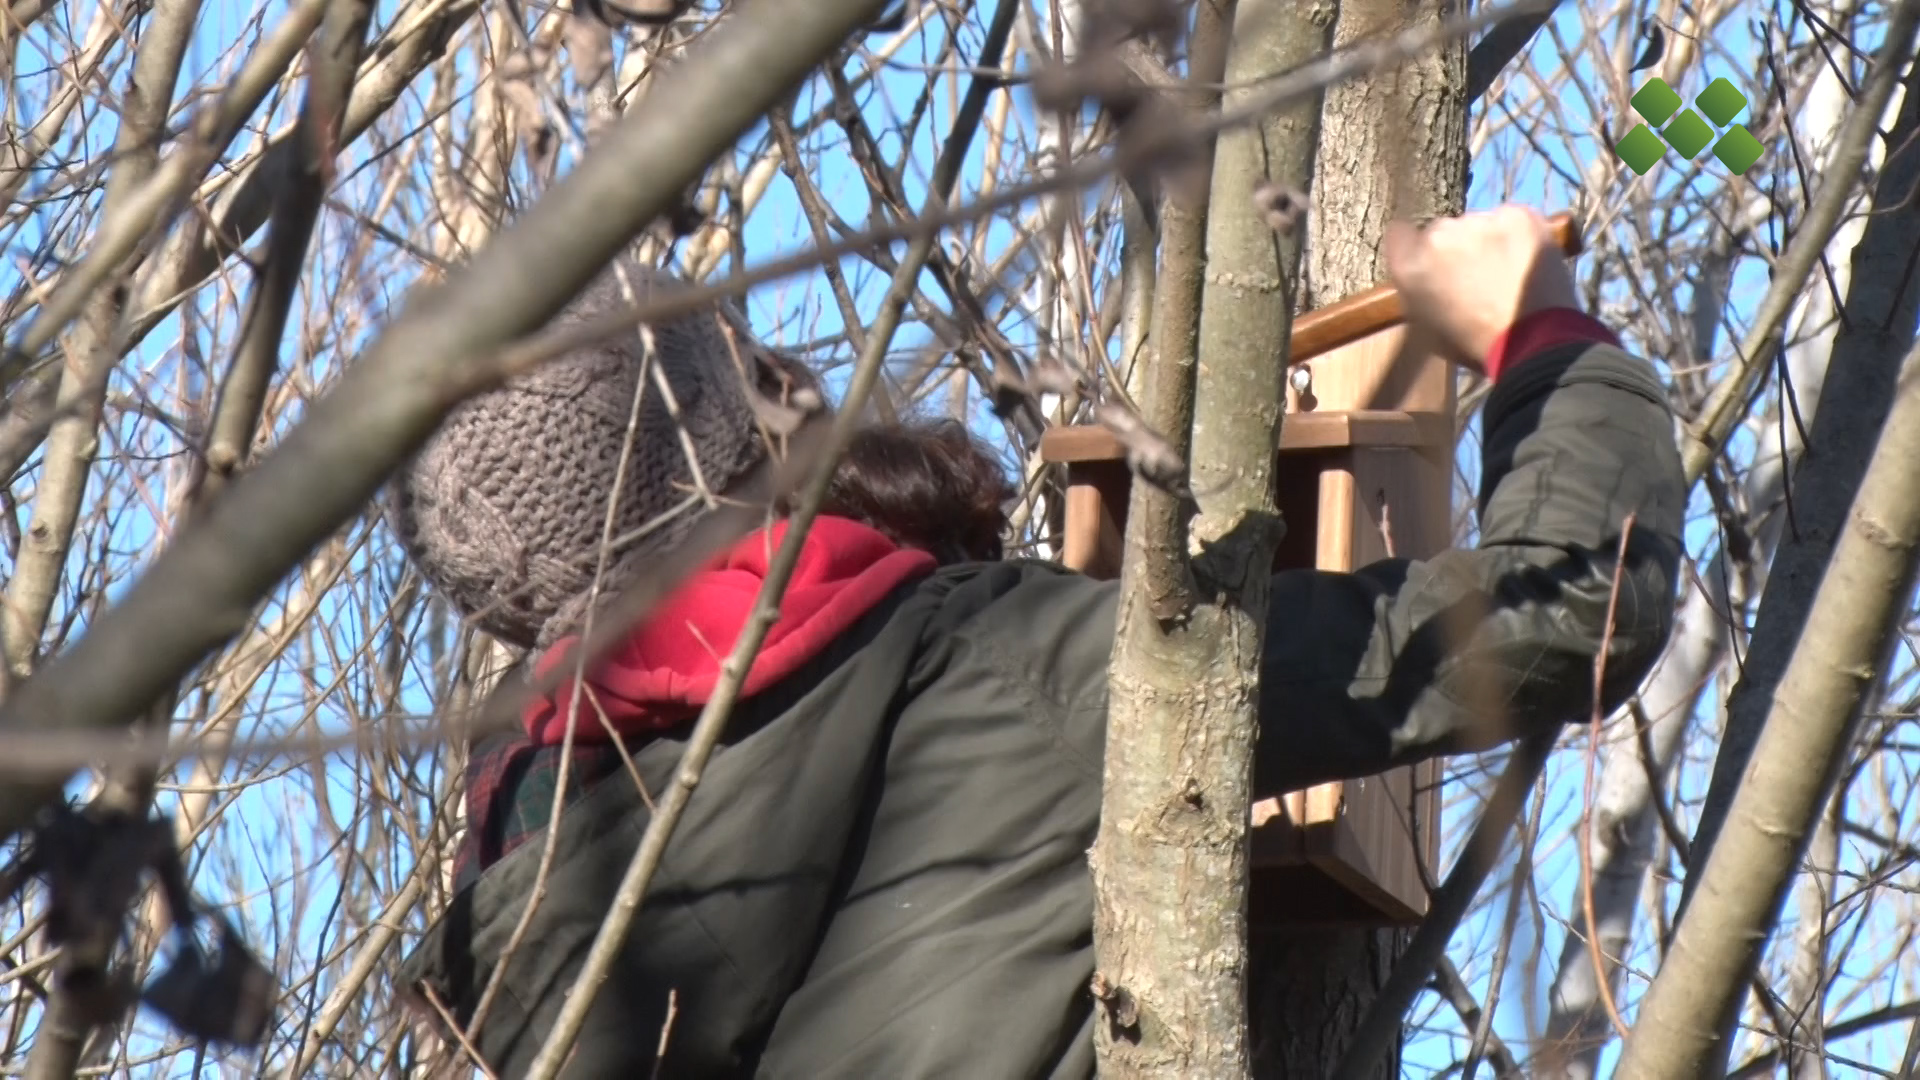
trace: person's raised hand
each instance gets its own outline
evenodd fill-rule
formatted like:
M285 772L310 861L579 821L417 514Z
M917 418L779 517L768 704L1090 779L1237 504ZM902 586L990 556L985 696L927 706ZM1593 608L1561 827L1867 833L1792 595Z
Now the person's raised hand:
M1573 278L1545 218L1532 208L1510 204L1493 210L1439 219L1420 227L1399 220L1389 224L1383 244L1389 277L1400 293L1409 331L1451 361L1481 372L1490 349L1511 326L1530 313L1556 307L1578 308Z

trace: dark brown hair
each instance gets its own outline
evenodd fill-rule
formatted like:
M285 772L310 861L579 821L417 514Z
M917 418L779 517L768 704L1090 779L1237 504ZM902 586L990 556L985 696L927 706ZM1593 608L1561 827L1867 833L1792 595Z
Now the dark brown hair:
M1003 556L1002 536L1007 524L1006 506L1017 493L994 454L957 420L908 420L865 428L855 438L841 461L821 512L860 521L882 533L897 544L930 552L944 565L970 561L996 561Z

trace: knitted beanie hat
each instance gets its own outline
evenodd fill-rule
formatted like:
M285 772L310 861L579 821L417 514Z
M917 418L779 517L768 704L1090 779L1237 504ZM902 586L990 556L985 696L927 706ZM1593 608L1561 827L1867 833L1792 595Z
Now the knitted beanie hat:
M760 391L795 381L812 390L804 371L754 342L735 312L715 306L651 325L553 359L460 406L403 472L389 493L389 520L421 574L479 627L516 646L543 648L578 627L586 609L630 423L633 430L610 535L616 544L647 526L644 534L610 556L600 592L610 596L637 563L682 539L699 515L687 510L667 515L698 490L687 456L691 446L705 490L718 495L764 460L766 452L756 421ZM557 329L685 285L663 273L622 258L553 320ZM642 329L650 329L654 353L650 372ZM671 389L673 418L658 385L662 376ZM724 317L736 329L731 341L721 325Z

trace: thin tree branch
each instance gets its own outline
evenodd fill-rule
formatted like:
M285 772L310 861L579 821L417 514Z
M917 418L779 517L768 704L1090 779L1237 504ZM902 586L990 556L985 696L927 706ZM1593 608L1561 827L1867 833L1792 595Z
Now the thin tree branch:
M294 1080L309 1075L322 1050L394 941L400 937L406 916L423 897L434 862L422 858L401 889L391 896L370 928L368 939L361 945L352 962L340 977L305 1033L298 1055L282 1075L282 1080Z
M87 317L71 348L76 357L61 377L56 404L67 414L56 421L20 560L7 586L0 632L8 673L23 679L33 667L64 569L92 462L92 452L109 379L118 359L116 341L125 300L121 290L96 291L91 288L66 292L70 317L87 304ZM159 143L199 7L199 0L167 0L157 6L153 21L138 43L126 106L114 141L114 159L104 200L102 230L146 230L142 202L154 183ZM88 264L100 267L97 286L120 264L117 257L93 256ZM0 354L0 386L12 381L7 371L14 353ZM51 332L18 353L37 353L53 340ZM63 330L66 318L47 322ZM22 335L32 342L33 326Z
M178 537L110 613L96 621L79 642L16 689L0 707L0 731L41 731L122 726L245 623L253 605L313 547L362 510L398 464L422 445L473 382L474 361L544 324L748 127L882 6L880 0L825 0L765 18L766 0L746 4L705 36L562 182L445 284L420 292L271 455ZM10 835L65 785L65 774L0 786L0 835Z
M1753 647L1727 703L1728 717L1691 848L1688 878L1679 904L1683 923L1700 867L1709 859L1776 695L1776 685L1798 643L1858 484L1867 471L1901 377L1904 352L1920 323L1920 205L1913 201L1920 168L1920 69L1908 70L1903 103L1892 125L1893 145L1878 178L1860 243L1854 249L1849 288L1817 410L1807 437L1808 457L1792 478L1788 531L1775 554L1753 626ZM1896 10L1888 41L1903 38L1910 46L1920 28L1920 4L1907 4ZM1868 89L1909 61L1910 50L1880 55ZM1789 248L1827 246L1834 226L1816 230L1805 224ZM1838 158L1861 115L1879 116L1884 104L1865 102L1853 116L1835 151ZM1828 174L1826 185L1836 185L1856 167ZM1808 272L1819 252L1804 259Z
M1260 664L1274 551L1282 534L1269 457L1277 445L1285 400L1285 360L1300 281L1302 224L1295 213L1267 222L1262 189L1299 192L1312 184L1321 100L1311 94L1253 126L1224 133L1213 148L1211 169L1183 169L1168 177L1160 221L1167 251L1156 298L1150 405L1158 432L1186 432L1191 452L1173 452L1207 477L1206 495L1176 499L1136 476L1112 657L1100 827L1090 857L1095 883L1095 1047L1103 1077L1245 1078L1252 1062L1247 1016L1247 838ZM1240 107L1261 74L1295 66L1324 47L1329 25L1301 6L1263 0L1201 5L1193 79L1212 84L1216 49L1224 53L1222 112Z
M1839 135L1821 183L1787 249L1774 268L1771 283L1739 348L1737 369L1719 381L1695 420L1686 430L1682 448L1683 464L1689 487L1704 475L1742 419L1742 408L1757 381L1773 363L1790 312L1804 290L1852 196L1893 93L1911 62L1920 15L1920 4L1906 3L1894 5L1884 39L1860 94Z
M276 208L262 281L249 307L249 321L215 409L210 472L201 470L202 459L191 464L194 474L181 500L187 516L193 515L213 499L249 444L258 425L268 382L277 365L286 318L334 160L333 138L372 15L370 0L331 0L314 52L310 89L300 121L303 163ZM110 769L90 808L97 813L144 817L152 801L157 769L143 764ZM48 1030L59 1037L37 1038L30 1063L44 1053L60 1055L70 1073L88 1033L82 1010L63 1000L69 990L58 986L48 1010L68 1022ZM178 687L168 687L149 708L141 726L148 732L163 734L172 722L178 698ZM117 930L126 912L97 912ZM105 970L111 954L88 959L97 970ZM190 913L175 911L171 918L185 920Z
M1543 772L1556 740L1545 734L1521 741L1515 748L1456 863L1430 899L1427 915L1357 1029L1346 1057L1330 1075L1336 1080L1364 1080L1372 1075L1381 1054L1396 1043L1403 1016L1430 979L1449 942L1499 858L1509 831L1521 813L1527 794Z
M95 273L104 274L153 229L156 214L188 183L198 178L226 147L281 79L321 21L328 0L302 0L248 58L227 90L196 116L189 128L186 145L177 150L139 196L139 205L121 216L108 215L87 261L75 270L71 289L63 278L33 326L45 323L45 330L26 329L16 347L22 367L38 355L41 336L49 341L63 320L53 303L72 304L90 293L84 275ZM7 390L0 402L0 478L13 476L59 417L76 414L72 403L56 403L58 365L49 361L20 381L0 373L0 386Z
M56 284L51 295L0 356L0 386L10 385L54 340L87 301L183 203L188 190L220 156L248 118L283 75L295 52L318 24L327 4L322 0L310 0L293 10L264 47L253 54L230 90L194 119L183 147L158 165L156 141L165 119L164 114L141 134L147 157L139 172L140 186L109 202L109 208L84 260ZM129 154L133 147L117 147L118 153ZM117 362L117 351L108 362Z
M63 373L58 398L72 413L55 424L21 560L6 592L3 633L7 666L16 679L30 675L69 553L89 473L109 377L118 359L116 340L125 294L117 288L75 299L89 300L87 316L76 339L77 363ZM158 162L158 145L201 3L197 0L162 0L136 51L129 93L115 140L115 162L109 177L103 214L107 227L135 222L136 205ZM68 1080L75 1074L95 1024L120 1019L103 1012L102 992L125 913L97 911L67 928L52 988L26 1067L28 1080Z
M1511 1051L1497 1034L1493 1033L1482 1009L1452 961L1443 954L1440 958L1435 971L1435 987L1454 1009L1464 1024L1471 1028L1484 1031L1486 1035L1485 1053L1491 1060L1497 1080L1521 1080L1525 1075Z
M1538 32L1552 17L1560 4L1556 1L1546 9L1515 16L1495 24L1472 48L1468 56L1466 94L1469 103L1479 101L1509 64L1524 51Z

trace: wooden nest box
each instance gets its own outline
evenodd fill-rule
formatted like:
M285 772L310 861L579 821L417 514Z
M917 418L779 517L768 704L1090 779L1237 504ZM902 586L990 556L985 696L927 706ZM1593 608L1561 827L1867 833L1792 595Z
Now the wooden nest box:
M1290 379L1276 467L1276 497L1288 527L1274 567L1350 571L1389 556L1427 558L1450 547L1455 400L1452 366L1436 356L1400 355L1401 310L1397 293L1384 286L1295 319L1291 355L1307 375ZM1407 925L1423 919L1438 870L1439 762L1433 761L1358 780L1323 784L1253 806L1251 921L1256 925ZM1066 465L1068 483L1062 558L1068 566L1098 578L1118 577L1132 480L1120 441L1101 426L1051 428L1041 440L1042 460ZM1569 216L1551 221L1563 249L1574 255L1578 241Z
M1332 349L1301 366L1311 372L1308 397L1290 389L1276 466L1276 494L1288 529L1276 556L1275 568L1357 569L1390 553L1419 558L1449 546L1453 386L1445 361L1423 360L1402 379L1389 379L1400 334L1392 328ZM1258 803L1253 808L1251 917L1255 923L1397 925L1420 921L1427 909L1427 882L1437 876L1438 768L1430 762L1359 780L1324 784ZM1063 562L1098 579L1118 577L1132 479L1120 442L1101 426L1075 426L1050 429L1040 444L1044 461L1064 463L1067 470Z

